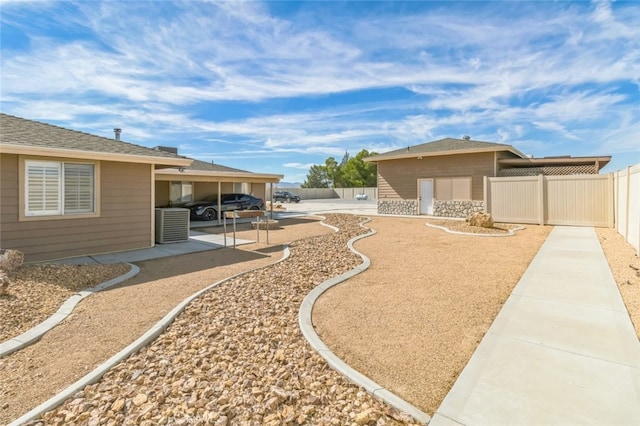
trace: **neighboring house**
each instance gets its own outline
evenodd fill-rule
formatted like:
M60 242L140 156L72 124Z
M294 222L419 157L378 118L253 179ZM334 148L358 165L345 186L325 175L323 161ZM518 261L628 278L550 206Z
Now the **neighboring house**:
M272 185L278 183L284 175L272 174L260 174L198 160L194 160L191 165L181 168L169 168L156 171L155 189L156 193L156 207L178 207L187 202L200 200L214 194L237 193L247 193L265 199L266 184ZM155 149L166 150L166 147L159 147ZM222 212L221 207L217 211Z
M168 205L170 188L179 186L169 182L183 182L182 176L189 176L195 196L200 190L200 185L210 185L210 189L226 191L228 182L234 189L238 182L254 192L259 190L250 182L259 183L267 179L259 174L253 181L249 172L219 170L222 176L234 175L228 181L218 177L214 180L212 171L201 173L196 170L201 161L188 173L184 173L195 161L161 149L152 149L120 141L118 132L115 139L106 138L0 113L0 248L21 250L28 262L40 261L150 247L155 244L155 206ZM156 188L160 189L159 199L156 199ZM189 184L180 184L181 190ZM166 173L158 173L167 168Z
M417 215L422 214L455 217L465 217L474 212L484 211L484 177L509 176L527 176L543 174L595 174L610 161L610 156L594 157L572 157L530 158L510 145L478 141L466 137L462 139L448 138L418 145L408 147L366 158L365 161L377 163L378 189L378 213L389 214Z
M0 114L0 247L20 250L24 253L26 261L37 261L142 248L154 245L154 171L162 167L187 167L193 160L124 142L12 116Z

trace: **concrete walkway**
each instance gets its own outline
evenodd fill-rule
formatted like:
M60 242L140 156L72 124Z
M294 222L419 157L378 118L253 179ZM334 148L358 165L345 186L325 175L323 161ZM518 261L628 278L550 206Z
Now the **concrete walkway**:
M451 390L431 420L430 426L460 425L640 425L640 344L614 280L594 229L582 227L555 227L528 268Z

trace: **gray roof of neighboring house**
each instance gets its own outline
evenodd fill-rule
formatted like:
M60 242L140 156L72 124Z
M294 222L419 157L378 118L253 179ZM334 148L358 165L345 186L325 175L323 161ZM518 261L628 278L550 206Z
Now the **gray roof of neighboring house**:
M194 160L192 164L185 169L190 170L206 171L219 172L230 172L253 173L248 171L229 167L218 164L215 164L199 160Z
M6 114L0 112L0 143L30 147L81 151L108 154L116 154L177 159L184 159L185 157L170 153L145 147L114 139L93 135L86 133L26 119Z
M399 149L367 158L366 161L374 161L425 154L426 155L437 155L438 153L449 154L459 151L463 151L467 152L476 150L479 151L510 151L522 156L521 153L510 145L495 143L478 141L467 139L444 138L440 140L434 141Z

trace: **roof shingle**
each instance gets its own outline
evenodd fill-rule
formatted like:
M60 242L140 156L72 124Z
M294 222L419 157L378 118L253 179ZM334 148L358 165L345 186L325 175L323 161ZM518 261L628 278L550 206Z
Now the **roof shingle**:
M40 148L71 150L109 154L115 154L176 159L181 159L185 157L170 153L149 148L114 139L94 135L53 125L26 119L6 114L0 112L0 143Z
M404 155L436 154L440 152L447 153L454 151L492 150L499 151L508 150L506 151L518 152L511 145L463 139L446 138L440 140L434 141L399 149L368 158L367 160L371 161L383 160L389 157L394 157Z

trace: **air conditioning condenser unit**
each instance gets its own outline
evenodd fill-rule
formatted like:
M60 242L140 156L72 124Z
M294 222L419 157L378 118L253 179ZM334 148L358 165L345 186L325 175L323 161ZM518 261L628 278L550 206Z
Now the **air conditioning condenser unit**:
M188 241L189 237L189 223L190 213L189 209L179 208L155 208L155 241L162 244Z

